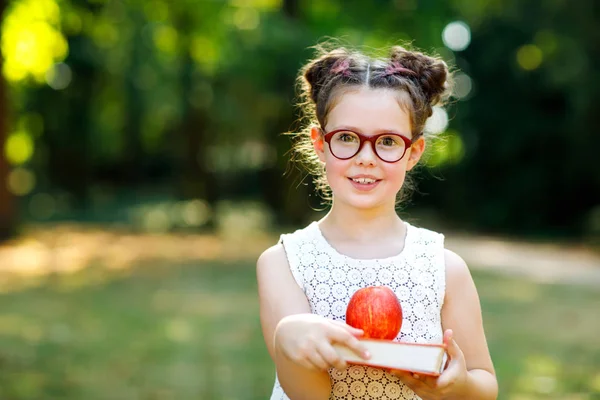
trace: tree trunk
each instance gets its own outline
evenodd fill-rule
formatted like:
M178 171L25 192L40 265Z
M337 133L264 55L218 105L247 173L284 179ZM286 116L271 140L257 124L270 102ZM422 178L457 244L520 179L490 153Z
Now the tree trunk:
M17 219L16 213L15 200L7 188L7 180L9 172L9 166L5 157L4 146L8 132L8 104L6 83L2 74L0 73L0 240L3 240L11 236L14 232L16 227ZM0 15L3 15L7 4L7 0L0 0ZM0 71L2 70L3 59L0 53Z
M184 50L182 54L182 69L180 77L181 96L184 100L181 125L176 129L177 141L177 146L173 149L181 158L178 163L178 186L177 191L180 197L187 199L197 198L206 201L213 211L218 199L219 193L218 183L214 173L210 171L208 161L209 157L208 150L211 143L207 126L208 110L204 107L196 107L191 102L193 88L196 80L200 78L194 74L194 62L188 50L188 46L183 46ZM177 29L184 37L189 37L194 25L188 15L180 15L177 22ZM215 226L214 214L211 213L203 228L210 230Z
M144 62L142 30L144 21L137 10L133 10L132 18L135 29L135 35L131 52L131 56L126 77L127 115L126 113L125 134L124 170L127 181L131 184L138 184L143 180L144 160L144 152L141 139L141 124L143 113L143 98L139 88L135 84L136 76L140 73L140 69Z

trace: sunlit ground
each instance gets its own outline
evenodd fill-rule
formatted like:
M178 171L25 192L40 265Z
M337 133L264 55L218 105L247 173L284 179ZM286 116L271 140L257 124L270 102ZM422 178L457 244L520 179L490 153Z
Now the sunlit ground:
M274 236L259 230L253 230L250 241L244 229L238 226L238 232L223 232L219 235L186 233L136 233L124 228L101 228L96 226L77 224L62 224L54 226L35 226L26 228L22 235L9 242L0 244L0 293L40 285L51 275L72 275L85 269L92 269L91 275L85 274L86 278L73 277L71 285L88 285L122 274L128 274L131 267L148 263L161 264L199 262L213 260L221 260L226 261L256 259L259 253L277 240Z
M257 236L251 240L230 239L224 242L208 235L163 235L131 236L93 230L87 230L103 240L101 247L83 240L77 259L66 242L86 237L64 227L42 241L42 230L1 249L23 255L15 248L36 243L40 252L50 258L57 273L6 274L0 299L0 399L220 399L261 400L267 398L273 382L273 368L262 341L258 317L254 264L255 255L273 239ZM501 399L600 399L600 290L591 286L544 284L473 269L482 302L487 335L501 386ZM50 237L64 253L42 250ZM132 258L115 265L116 254Z

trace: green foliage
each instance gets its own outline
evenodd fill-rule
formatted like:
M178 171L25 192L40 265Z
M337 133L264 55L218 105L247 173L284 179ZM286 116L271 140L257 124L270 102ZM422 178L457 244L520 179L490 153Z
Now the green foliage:
M41 2L13 2L5 15L5 29L27 29L31 15L44 15L44 35L33 29L30 37L40 38L28 47L8 46L4 51L10 68L4 72L11 86L13 121L4 150L9 161L34 173L34 183L17 181L14 192L22 197L23 209L29 209L36 194L69 197L71 206L89 207L98 186L135 190L151 187L185 199L200 198L214 204L218 199L251 198L267 202L282 223L300 221L310 213L306 198L311 191L309 180L296 173L286 177L288 140L280 134L296 127L295 74L312 53L308 47L327 37L339 37L351 44L377 48L408 40L423 50L438 53L460 71L463 95L450 108L447 148L432 155L429 164L437 178L423 180L416 204L440 210L457 225L486 230L527 233L592 234L599 228L591 221L600 199L600 173L593 160L600 142L595 131L595 105L599 102L597 14L591 0L574 3L502 0L404 1L383 0L367 5L361 1L320 0L187 1L45 0ZM444 46L441 33L451 21L463 21L470 27L471 41L466 50L453 52ZM10 51L20 48L39 56L26 73ZM42 122L31 129L21 122L25 117Z
M598 60L597 40L593 40L594 22L598 16L588 13L591 3L583 2L569 6L556 2L549 2L542 8L535 2L505 2L499 10L472 20L472 43L465 51L457 55L456 62L459 68L471 76L475 83L474 92L467 101L458 104L453 125L463 135L466 151L464 162L444 170L449 182L424 201L446 209L455 220L469 219L484 229L543 234L585 233L587 222L600 197L600 176L593 162L595 149L600 144L599 137L595 132L595 107L600 91L594 67Z

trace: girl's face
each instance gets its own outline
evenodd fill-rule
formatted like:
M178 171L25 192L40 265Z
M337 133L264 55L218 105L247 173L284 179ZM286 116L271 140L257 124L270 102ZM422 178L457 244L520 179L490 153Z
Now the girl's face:
M423 153L425 143L422 136L408 149L402 159L393 163L383 162L376 154L370 142L366 142L355 156L346 160L340 160L333 155L329 146L324 139L323 134L340 129L348 129L366 136L371 136L383 133L397 133L412 139L409 114L401 107L395 92L384 89L361 88L357 90L344 93L329 113L325 133L316 127L312 129L311 134L315 149L321 161L325 163L327 180L332 190L335 203L341 202L360 209L373 209L383 207L394 207L397 194L404 183L406 172L414 167Z

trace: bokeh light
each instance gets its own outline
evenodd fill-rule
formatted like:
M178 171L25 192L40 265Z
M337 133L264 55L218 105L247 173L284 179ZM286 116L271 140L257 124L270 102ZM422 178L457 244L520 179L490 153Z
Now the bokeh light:
M184 343L188 342L193 339L194 335L190 324L186 321L182 319L172 319L166 324L165 329L166 336L171 340L175 342L179 342Z
M523 69L529 71L537 69L541 64L543 60L543 54L540 48L534 45L529 44L520 47L517 51L516 56L518 65Z
M167 231L172 227L172 222L170 217L166 209L157 207L149 210L143 214L142 225L145 230L149 232L154 232L158 233Z
M439 141L434 142L433 148L429 156L426 160L426 164L431 167L437 167L449 164L453 165L459 163L464 158L465 152L463 140L458 132L450 130L443 134Z
M471 32L469 26L465 23L461 21L456 21L448 24L443 30L442 35L442 39L445 46L454 51L461 51L466 49L469 45L471 41Z
M46 76L46 81L48 85L52 88L56 90L60 90L64 89L70 85L72 78L72 73L71 69L67 64L63 63L57 63L51 68L47 71Z
M109 49L113 47L118 43L120 38L121 38L119 30L107 19L98 19L92 28L92 38L97 46L104 49Z
M23 0L14 3L5 16L2 27L1 47L4 58L3 72L8 81L17 82L31 77L40 83L45 82L47 72L55 63L63 61L68 53L68 43L59 28L60 20L60 10L58 4L53 0Z
M19 165L28 162L34 153L34 143L28 132L24 131L17 131L9 136L6 140L4 150L6 158L10 164Z
M448 125L449 121L447 111L441 107L435 106L433 108L433 113L431 117L427 121L425 127L425 131L430 133L437 134L445 131Z
M243 8L238 8L233 15L233 22L236 27L241 30L253 30L257 28L259 24L260 20L260 16L257 10L253 8L245 7Z
M178 33L175 28L169 25L161 25L154 29L153 36L153 40L154 44L158 50L166 54L170 55L174 55L177 51L178 39L179 41Z
M461 99L465 99L472 93L473 85L472 79L465 73L459 72L454 77L454 83L453 94L456 98Z
M185 203L181 206L181 216L185 224L189 226L196 227L200 226L206 222L210 216L210 209L206 201L196 199Z
M20 167L14 169L9 173L7 181L7 187L10 192L17 196L23 196L28 194L35 188L36 182L36 178L34 173L28 169Z
M207 36L196 35L191 41L190 46L190 54L193 60L199 64L207 72L213 71L215 68L220 56L219 49L214 39Z

